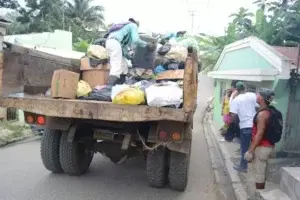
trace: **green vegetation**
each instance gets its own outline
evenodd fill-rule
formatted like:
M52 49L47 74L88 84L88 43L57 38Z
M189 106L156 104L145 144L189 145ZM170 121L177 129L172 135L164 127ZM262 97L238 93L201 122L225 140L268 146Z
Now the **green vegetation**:
M204 72L211 71L215 65L224 47L232 42L251 36L255 36L263 40L270 45L281 46L296 46L300 41L300 0L258 0L254 2L258 7L256 13L251 13L247 8L240 8L237 12L230 15L229 17L231 20L223 36L219 36L217 37L204 34L200 34L199 41L200 48L203 54L201 57Z
M55 29L59 29L72 31L74 40L75 43L84 40L90 40L99 37L100 34L98 30L105 27L104 24L104 8L101 6L91 6L92 0L73 0L69 1L65 0L25 0L26 6L22 7L18 4L16 0L0 0L0 7L13 8L16 12L8 16L13 22L8 29L8 34L20 34L36 32L54 31Z

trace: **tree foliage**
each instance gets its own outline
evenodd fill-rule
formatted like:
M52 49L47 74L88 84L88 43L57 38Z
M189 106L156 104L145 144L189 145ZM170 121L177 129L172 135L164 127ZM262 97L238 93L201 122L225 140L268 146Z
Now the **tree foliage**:
M237 12L232 14L229 16L231 20L223 36L218 36L218 37L201 34L199 39L200 47L203 53L202 54L203 69L207 72L212 70L225 46L235 41L251 36L255 36L263 40L270 45L283 46L296 46L300 41L300 0L257 0L253 3L257 4L257 10L255 14L250 12L245 8L240 8Z
M81 39L88 40L99 35L98 29L104 26L104 8L101 6L91 6L92 0L69 0L71 1L63 0L25 0L25 7L20 7L18 10L20 15L16 19L11 25L8 30L9 34L22 34L26 33L52 31L59 29L72 31L73 35L74 42L80 41Z
M5 8L14 9L18 9L20 5L19 4L17 0L0 0L0 8Z

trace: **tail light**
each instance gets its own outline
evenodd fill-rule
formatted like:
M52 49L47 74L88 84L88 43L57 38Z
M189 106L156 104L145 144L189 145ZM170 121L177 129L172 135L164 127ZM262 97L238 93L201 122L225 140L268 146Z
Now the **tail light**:
M159 131L158 135L160 140L167 140L168 139L168 135L167 132L163 131Z
M43 116L38 116L37 119L37 124L42 125L46 124L45 123L45 117Z
M28 115L26 118L26 122L29 124L33 124L34 122L34 117L32 115Z
M33 114L34 113L25 113L25 119L28 124L32 124L45 125L46 122L45 117L45 116Z
M181 139L181 134L177 132L173 132L175 133L172 133L172 139L176 141L182 140Z

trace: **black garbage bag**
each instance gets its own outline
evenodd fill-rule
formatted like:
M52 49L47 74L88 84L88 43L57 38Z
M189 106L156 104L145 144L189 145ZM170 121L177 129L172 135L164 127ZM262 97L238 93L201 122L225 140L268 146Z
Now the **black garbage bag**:
M166 55L170 50L171 49L171 45L170 44L166 44L164 45L159 48L157 53L162 56Z
M90 95L86 97L82 97L79 99L87 100L91 100L104 101L111 102L112 100L111 101L111 96L112 86L107 86L101 89L93 89L93 91L89 94Z

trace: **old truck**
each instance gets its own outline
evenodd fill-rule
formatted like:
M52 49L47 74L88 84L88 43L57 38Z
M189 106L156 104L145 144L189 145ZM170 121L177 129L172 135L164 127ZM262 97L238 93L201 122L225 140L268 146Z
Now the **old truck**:
M146 157L146 161L148 182L150 186L159 188L167 185L174 190L184 191L188 182L188 176L191 150L193 121L193 115L196 108L198 66L196 53L189 54L186 61L183 79L184 100L182 108L152 107L145 105L118 105L107 102L72 99L53 99L42 95L50 88L53 71L57 69L64 69L79 72L79 64L78 60L51 55L46 53L12 44L6 43L0 64L1 92L0 107L11 107L23 110L27 123L44 127L44 133L41 140L41 158L45 168L54 173L64 173L77 176L84 174L88 169L96 152L100 152L117 164L125 158L141 155ZM22 91L22 96L16 95Z

